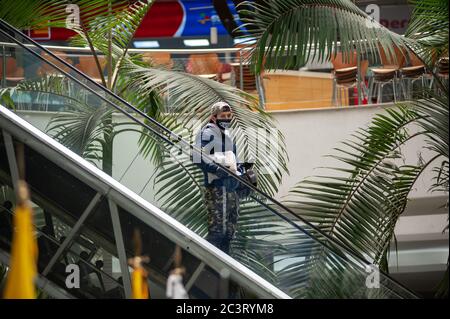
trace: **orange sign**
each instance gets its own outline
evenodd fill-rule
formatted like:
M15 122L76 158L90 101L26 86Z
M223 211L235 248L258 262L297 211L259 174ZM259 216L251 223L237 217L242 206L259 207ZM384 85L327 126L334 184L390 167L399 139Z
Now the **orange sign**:
M50 27L46 27L48 28L36 29L32 30L28 30L28 34L31 38L36 39L45 40L49 40L51 37L51 31Z

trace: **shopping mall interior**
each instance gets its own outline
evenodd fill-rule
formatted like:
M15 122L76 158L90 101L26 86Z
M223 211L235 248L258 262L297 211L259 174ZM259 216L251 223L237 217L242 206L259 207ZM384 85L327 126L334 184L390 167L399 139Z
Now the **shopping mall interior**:
M198 299L295 298L404 299L448 297L448 174L448 1L368 0L314 1L266 0L46 1L0 0L0 295L19 298L86 299L183 298ZM205 180L212 175L194 160L204 146L197 143L199 133L215 119L210 107L221 101L231 108L231 127L221 131L235 142L235 161L241 170L222 162L214 163L226 180L244 190L245 196L223 187L221 200L212 203ZM233 226L227 250L209 240L216 217L223 235ZM26 278L13 272L33 268L29 295L25 294ZM235 194L234 221L227 215ZM136 293L137 282L146 287L144 292Z

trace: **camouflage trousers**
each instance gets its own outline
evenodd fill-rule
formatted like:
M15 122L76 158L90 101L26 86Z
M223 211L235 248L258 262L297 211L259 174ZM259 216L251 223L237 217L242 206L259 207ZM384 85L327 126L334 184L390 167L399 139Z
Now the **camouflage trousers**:
M237 192L227 192L224 187L205 187L205 200L208 213L208 233L207 240L224 252L229 253L230 243L234 236L236 231L239 212L239 198Z

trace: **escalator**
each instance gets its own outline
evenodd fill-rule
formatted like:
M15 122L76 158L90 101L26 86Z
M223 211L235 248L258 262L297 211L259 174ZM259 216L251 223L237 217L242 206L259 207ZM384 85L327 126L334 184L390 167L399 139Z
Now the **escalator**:
M125 285L130 278L116 278L108 274L112 271L102 271L106 261L114 259L122 261L133 255L133 247L131 239L135 228L142 229L143 252L150 257L149 269L151 293L157 298L163 298L166 278L171 269L175 244L183 246L183 264L186 268L186 275L188 286L193 297L202 298L217 298L221 277L218 273L223 269L228 269L232 272L231 277L232 284L243 288L248 296L261 297L287 297L285 294L250 272L230 258L202 241L193 233L116 182L111 178L52 140L1 106L0 179L2 185L14 186L10 163L15 161L17 145L23 143L27 182L30 188L34 210L50 215L54 228L49 232L49 222L39 228L39 272L60 287L65 287L65 267L72 263L79 265L81 276L81 289L75 289L70 294L80 298L116 298L125 297L130 288ZM2 250L9 251L11 234L1 237ZM121 275L128 276L127 264L119 264ZM12 165L12 171L18 168Z
M190 298L415 298L415 295L384 274L377 274L375 288L367 284L370 263L336 243L312 225L302 220L281 204L238 177L232 176L252 190L252 195L241 204L240 222L258 221L239 226L239 240L234 243L229 256L203 239L205 220L186 218L182 207L168 206L157 200L154 193L143 191L149 182L154 182L150 177L146 178L144 187L134 185L143 173L134 169L139 159L145 161L138 144L129 143L133 157L125 171L117 174L102 171L94 158L89 161L77 155L77 144L63 145L58 143L46 129L46 123L37 121L50 111L59 115L73 112L73 104L60 97L53 100L52 108L33 109L36 105L54 98L44 94L35 97L25 94L16 98L14 111L0 105L0 184L4 198L0 211L0 262L7 264L12 232L11 224L15 185L18 176L17 157L18 149L23 149L25 178L30 188L38 232L39 254L39 288L53 298L131 298L130 269L126 261L134 255L133 233L138 228L142 241L142 253L151 259L145 266L149 274L150 294L152 298L164 298L166 280L174 264L175 246L182 247L183 265L186 269L185 282ZM26 66L23 81L40 81L35 70L45 64L48 76L62 81L64 89L76 92L86 105L100 112L109 111L120 115L154 141L155 145L166 150L175 148L180 153L190 154L195 148L133 106L107 90L4 22L0 20L0 42L3 56L14 56ZM67 284L67 269L72 265L78 265L81 280L79 288L69 288ZM185 158L173 160L172 165L186 165ZM149 164L150 176L158 169ZM5 80L6 86L16 85Z

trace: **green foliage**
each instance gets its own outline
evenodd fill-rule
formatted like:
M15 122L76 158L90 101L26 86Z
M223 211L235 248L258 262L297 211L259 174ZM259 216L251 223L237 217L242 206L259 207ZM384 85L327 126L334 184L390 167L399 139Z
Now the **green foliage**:
M449 2L446 0L412 0L411 3L414 7L411 20L406 33L407 37L416 41L415 51L430 67L431 70L433 67L433 63L440 57L444 55L448 55L449 39L448 25L449 21Z
M442 191L448 193L448 86L436 78L439 93L425 91L421 99L397 107L375 116L368 128L360 129L331 156L336 162L336 166L327 168L324 174L312 177L297 184L285 199L284 203L291 207L298 215L319 227L324 235L313 231L313 235L322 242L334 246L337 242L363 260L379 265L387 272L387 254L397 220L406 207L409 192L424 169L430 166L435 173L433 191ZM448 52L448 0L412 1L415 6L406 38L395 34L373 21L349 0L270 0L246 4L247 8L242 13L248 18L244 19L257 41L252 50L252 58L258 72L263 68L272 69L300 68L309 60L328 61L340 50L346 60L355 50L361 56L379 56L381 49L392 59L395 48L411 50L433 69L432 62ZM305 297L305 291L311 292L313 296L337 297L352 296L351 279L344 286L339 279L347 272L357 271L354 265L342 266L340 260L334 262L324 245L314 248L310 257L292 264L281 272L286 282L292 284L296 295ZM426 138L426 149L432 153L431 158L416 165L407 165L403 163L402 145L420 136ZM411 127L419 128L417 133L411 133ZM303 245L299 240L298 245L301 252Z
M394 47L404 47L407 40L383 27L377 22L373 20L350 0L268 0L261 3L255 2L243 2L247 9L242 9L241 13L246 17L243 22L254 30L251 34L258 40L252 50L253 62L258 73L264 68L271 69L297 69L305 65L308 60L327 61L338 51L343 51L345 59L350 59L350 53L356 49L359 54L379 53L382 48L387 55L395 60Z
M23 29L31 28L32 29L44 28L49 26L56 27L64 27L65 23L65 19L67 14L65 10L67 3L65 0L0 0L0 19L1 19L18 28Z

